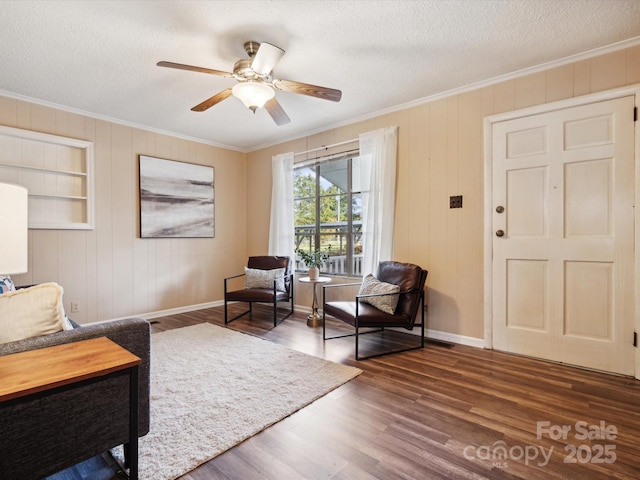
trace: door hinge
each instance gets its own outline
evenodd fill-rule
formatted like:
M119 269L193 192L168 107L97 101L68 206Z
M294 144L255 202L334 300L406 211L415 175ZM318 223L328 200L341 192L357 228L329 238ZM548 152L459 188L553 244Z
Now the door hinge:
M634 331L633 338L633 346L636 347L637 347L637 333L638 332Z
M634 114L633 116L634 122L637 121L637 107L634 107Z

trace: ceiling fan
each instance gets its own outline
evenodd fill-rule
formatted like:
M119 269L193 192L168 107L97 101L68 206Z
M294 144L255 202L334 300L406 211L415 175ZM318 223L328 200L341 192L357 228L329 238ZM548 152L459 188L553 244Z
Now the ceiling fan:
M234 64L233 73L165 61L158 62L157 66L193 71L232 78L238 81L236 85L220 92L192 108L192 111L203 112L232 95L238 98L251 110L255 113L256 109L264 107L277 125L285 125L291 121L275 97L275 90L287 91L337 102L341 99L342 91L293 81L273 78L272 71L275 65L284 54L284 50L265 42L248 41L244 44L244 48L249 58L239 60Z

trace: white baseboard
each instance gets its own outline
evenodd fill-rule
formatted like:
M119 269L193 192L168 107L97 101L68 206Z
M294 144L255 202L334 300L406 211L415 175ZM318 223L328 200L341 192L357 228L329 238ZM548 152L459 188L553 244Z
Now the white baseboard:
M425 338L451 343L459 344L479 348L484 348L485 346L484 339L472 337L429 329L425 329ZM311 313L311 309L309 306L295 305L295 312ZM413 330L397 329L397 331L414 335L420 335L420 328L414 328Z
M136 317L150 320L155 318L190 312L192 311L216 307L224 305L223 299L218 301L198 304L158 311L152 312L135 314L124 317L111 319L107 321L119 320L127 318ZM93 323L105 323L103 321Z
M427 329L425 333L426 337L436 340L459 344L473 347L478 348L484 348L484 339L445 332L435 330Z
M224 300L218 300L220 301L210 302L158 311L132 315L125 317L108 320L109 321L133 317L138 317L150 320L155 318L173 315L203 309L216 307L224 305ZM484 348L484 341L483 339L429 329L425 329L425 337L430 339L459 344L479 348ZM302 305L294 305L294 311L308 314L311 313L311 307ZM415 335L419 335L420 332L418 327L411 331L400 329L398 331ZM100 321L95 323L104 323L104 321Z
M484 340L480 338L470 337L462 335L430 329L425 329L425 338L451 343L480 348L484 348ZM419 327L415 327L413 330L399 329L393 329L401 332L418 336L420 335L420 331Z

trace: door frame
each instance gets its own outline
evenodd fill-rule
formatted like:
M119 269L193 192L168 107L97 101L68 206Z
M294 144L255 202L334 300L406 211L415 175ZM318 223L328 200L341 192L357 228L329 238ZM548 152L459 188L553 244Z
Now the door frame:
M493 349L492 324L493 317L492 306L493 278L492 279L493 237L492 211L493 207L493 170L492 166L493 154L492 148L493 140L493 124L518 118L551 112L603 101L611 100L627 96L635 96L635 108L640 111L640 83L619 88L525 108L484 117L484 222L483 235L484 251L483 255L484 267L483 297L484 311L484 348ZM635 138L634 143L634 206L639 207L634 210L634 330L640 335L640 121L636 121L634 125ZM635 347L635 378L640 379L640 348Z

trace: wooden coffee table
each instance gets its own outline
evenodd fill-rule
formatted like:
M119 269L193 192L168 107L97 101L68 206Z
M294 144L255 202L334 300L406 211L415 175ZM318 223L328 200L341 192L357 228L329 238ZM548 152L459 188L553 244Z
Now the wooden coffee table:
M142 360L106 337L92 339L12 354L0 357L0 403L25 397L32 397L71 385L82 385L88 382L100 381L100 377L108 378L112 374L128 372L130 380L129 439L129 458L130 480L137 480L138 476L138 367Z

